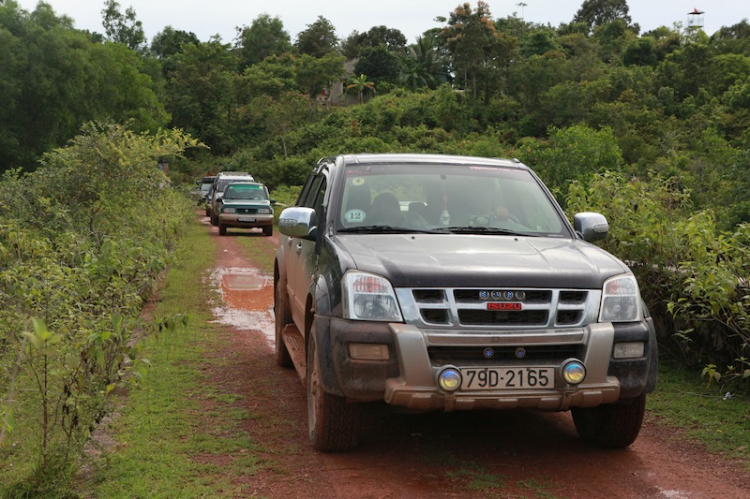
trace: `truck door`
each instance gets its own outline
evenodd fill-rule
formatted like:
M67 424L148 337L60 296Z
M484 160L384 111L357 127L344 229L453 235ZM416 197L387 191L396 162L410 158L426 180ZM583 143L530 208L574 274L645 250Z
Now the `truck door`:
M305 304L316 262L316 241L302 238L288 238L282 243L288 245L285 251L287 268L287 282L292 318L300 331L304 331ZM299 206L314 208L316 212L316 222L319 226L319 231L323 229L324 223L322 211L322 204L326 188L326 179L324 175L319 175L313 178L306 191L302 193Z

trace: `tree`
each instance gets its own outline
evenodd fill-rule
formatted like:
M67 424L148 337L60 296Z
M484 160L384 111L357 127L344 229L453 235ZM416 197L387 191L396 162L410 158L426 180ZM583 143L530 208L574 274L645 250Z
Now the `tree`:
M592 31L595 27L604 25L617 20L621 20L625 22L627 26L631 25L632 20L629 14L629 8L627 4L627 0L584 0L583 4L576 14L573 19L573 23L585 23Z
M457 71L463 74L464 87L468 87L471 80L472 94L476 99L477 91L477 79L482 71L494 58L493 50L497 48L498 36L492 20L488 4L482 1L478 1L476 10L472 10L470 3L465 3L454 10L447 21L448 26L443 29L440 34L453 56L453 64Z
M299 33L295 45L300 54L306 54L318 58L320 58L338 49L339 42L335 34L335 29L329 20L320 15L315 22L307 26L307 29Z
M162 73L166 78L175 68L173 59L175 55L181 53L184 45L191 44L196 45L200 42L197 36L193 33L173 29L170 25L153 37L151 45L151 53L154 54L161 64Z
M146 39L141 21L136 19L136 11L130 6L123 15L119 10L120 4L114 0L107 0L102 11L103 19L103 24L108 39L113 42L123 44L132 50L137 52L141 52L145 51L146 45Z
M286 160L289 156L288 151L287 137L296 130L300 123L304 123L309 113L309 106L306 97L298 92L287 92L279 99L274 99L270 97L262 97L253 101L253 104L257 106L263 113L263 117L262 121L270 133L271 140L280 140L282 148L283 155Z
M559 49L559 47L555 41L551 30L543 29L536 29L528 34L523 40L520 45L521 54L525 57L529 57L532 55L543 55L548 52Z
M620 19L616 19L608 23L594 27L594 37L599 45L600 58L604 61L618 60L628 43L636 37L635 33L629 28L624 20Z
M415 44L409 46L407 53L403 61L402 78L402 82L413 89L424 87L435 89L439 84L447 81L447 70L444 56L441 52L437 42L437 37L428 33L418 37Z
M186 131L209 146L215 154L226 154L235 146L234 139L229 133L229 125L232 120L233 104L233 83L236 77L237 60L228 44L223 44L217 38L205 43L183 45L183 52L174 56L175 70L169 76L169 109L173 117L172 124Z
M181 52L183 44L196 44L200 42L197 36L193 33L180 30L176 30L169 25L160 32L155 35L151 43L151 51L159 60L163 61L176 54Z
M375 83L367 80L367 76L363 74L358 75L360 76L350 76L346 89L356 89L358 98L358 101L361 105L363 102L363 95L365 90L369 90L375 93Z
M270 57L252 66L245 69L238 81L238 102L246 102L259 96L266 95L280 100L282 94L298 90L295 78L295 70L296 58L290 55L275 57Z
M142 72L143 60L124 45L109 43L103 44L94 42L90 34L73 28L72 21L66 17L57 17L49 4L41 2L32 13L20 10L14 1L6 6L0 6L0 119L0 170L21 167L32 170L38 157L45 152L62 146L78 133L82 124L89 121L110 119L123 122L132 119L131 126L140 130L154 130L168 121L163 105L157 97L154 81Z
M721 53L741 53L750 56L750 23L744 18L740 23L727 27L723 27L710 38L712 43Z
M536 166L537 172L551 189L557 188L564 192L563 187L567 184L595 172L619 171L623 163L622 153L610 129L594 130L586 126L577 125L562 129L551 127L549 131L550 140L548 145L542 145L537 152L533 162Z
M406 47L406 39L402 32L396 29L391 29L381 25L373 27L366 33L359 33L355 31L346 38L342 43L341 49L343 54L350 59L358 58L363 49L369 47L376 47L380 45L385 45L388 51L395 53L403 53Z
M669 54L657 68L657 76L659 85L675 89L677 99L681 101L691 96L695 96L714 79L711 64L713 56L713 51L706 36L703 43L690 43Z
M249 27L238 28L238 47L240 51L240 70L258 63L268 57L274 55L279 55L291 51L292 47L289 34L284 30L283 23L278 17L272 17L267 14L260 14Z
M354 68L355 73L360 74L366 74L377 82L387 81L394 83L397 81L401 73L401 67L399 57L388 50L386 46L381 44L375 47L367 47L363 49L357 62Z
M312 100L325 88L330 88L333 81L340 81L344 73L344 57L329 52L325 56L318 58L305 54L295 60L295 77L298 89Z
M648 66L655 67L658 61L655 49L656 42L653 38L644 36L636 39L630 42L625 49L622 56L623 63L627 66L632 65Z

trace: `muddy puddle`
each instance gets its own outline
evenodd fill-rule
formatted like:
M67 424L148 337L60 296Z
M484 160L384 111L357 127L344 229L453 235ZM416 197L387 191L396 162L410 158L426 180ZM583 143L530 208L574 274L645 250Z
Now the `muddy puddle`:
M256 330L262 332L271 348L274 346L274 323L272 281L272 276L261 272L253 268L231 267L215 269L211 276L212 285L222 296L223 306L213 308L214 322L235 327L240 330Z

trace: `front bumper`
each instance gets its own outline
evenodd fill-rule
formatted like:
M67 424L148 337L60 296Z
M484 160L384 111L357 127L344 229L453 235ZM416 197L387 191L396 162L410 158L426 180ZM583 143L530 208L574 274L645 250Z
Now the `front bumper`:
M504 409L521 408L561 411L574 407L591 407L637 396L653 390L655 382L655 341L647 323L640 323L621 328L608 323L590 325L569 330L549 330L497 335L460 333L448 334L443 331L424 331L414 326L398 323L370 323L330 318L331 365L336 376L328 376L325 390L358 401L383 400L389 404L420 411L435 410ZM449 359L434 352L491 347L496 349L524 347L531 350L536 346L564 347L566 358L574 357L585 363L587 374L582 384L574 386L566 383L560 373L563 357L555 361L545 360L543 365L555 365L555 384L548 389L501 389L447 392L438 387L437 380L439 372L447 366L459 368L474 367L533 367L543 363L532 358L497 360L457 358ZM352 359L349 355L349 343L376 343L388 345L389 360L370 361ZM617 341L641 341L647 342L644 358L621 360L612 359L613 344Z
M260 214L247 215L229 214L223 213L219 215L219 224L226 227L243 228L255 228L273 225L274 218L272 214L268 214L258 215Z

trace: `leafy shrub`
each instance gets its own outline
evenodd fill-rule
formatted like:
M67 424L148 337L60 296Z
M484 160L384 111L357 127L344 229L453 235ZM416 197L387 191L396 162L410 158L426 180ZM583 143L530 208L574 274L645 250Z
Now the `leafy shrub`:
M585 126L576 125L564 129L550 128L549 133L550 137L549 142L529 141L520 150L521 160L533 166L535 170L551 189L564 192L567 183L582 178L586 175L594 172L619 171L623 163L621 151L610 129L597 131Z
M747 270L750 266L750 226L742 225L732 232L720 232L710 211L692 213L689 192L676 187L676 180L657 177L645 180L607 173L593 176L585 182L572 182L568 192L567 203L570 212L595 211L603 213L610 223L610 236L601 245L628 263L638 277L646 303L657 321L657 331L663 344L690 364L710 364L728 366L729 370L742 370L750 351L750 324L747 319L750 308L750 287L747 281Z
M32 495L54 495L49 488L55 483L65 483L94 424L102 417L114 386L122 381L125 370L138 366L138 346L131 339L144 300L153 292L159 274L169 262L170 252L193 213L191 203L185 196L171 188L168 180L156 166L157 157L180 157L184 149L198 143L179 132L166 131L152 136L135 134L118 125L88 125L69 147L44 155L42 168L21 178L17 172L3 176L3 191L11 187L16 196L4 198L0 216L0 298L4 305L0 318L0 390L5 418L0 423L0 435L16 434L25 454L39 458L14 469L18 480L37 490L23 492ZM13 393L22 393L23 397L9 397ZM29 416L13 419L14 414Z

